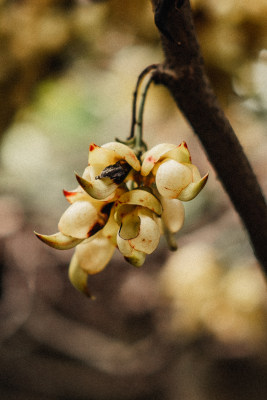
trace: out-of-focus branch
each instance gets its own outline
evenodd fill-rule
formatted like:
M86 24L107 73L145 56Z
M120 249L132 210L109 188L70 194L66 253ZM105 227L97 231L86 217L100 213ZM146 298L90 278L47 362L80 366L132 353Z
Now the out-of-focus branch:
M154 74L155 82L167 86L175 100L177 105L183 113L200 139L211 162L242 220L249 234L251 243L256 256L261 263L267 275L267 207L261 189L245 154L229 122L219 104L204 70L204 65L195 31L189 0L180 1L170 0L152 0L155 17L155 22L161 33L162 44L165 55L165 61L161 69Z

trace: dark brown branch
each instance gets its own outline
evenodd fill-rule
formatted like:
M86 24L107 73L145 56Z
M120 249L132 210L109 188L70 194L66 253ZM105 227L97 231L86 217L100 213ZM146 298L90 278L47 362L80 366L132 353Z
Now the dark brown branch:
M201 141L209 158L243 222L249 234L251 243L256 256L267 274L267 207L258 182L239 142L230 124L219 105L205 72L203 61L196 35L189 0L182 1L168 0L152 0L155 14L155 22L161 32L162 43L165 54L165 62L161 70L155 73L155 81L168 87L178 106L189 122Z

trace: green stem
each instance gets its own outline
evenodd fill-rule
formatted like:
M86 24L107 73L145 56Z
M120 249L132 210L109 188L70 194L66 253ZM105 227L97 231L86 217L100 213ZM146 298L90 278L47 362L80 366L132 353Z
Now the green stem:
M139 88L143 81L143 80L147 74L153 70L157 69L159 64L151 64L142 71L139 76L137 81L135 90L133 96L132 115L132 119L130 135L128 139L129 140L133 138L134 136L135 126L137 122L136 117L136 107L137 103L138 95Z
M151 64L142 71L137 80L136 86L133 97L132 114L132 119L130 136L124 141L117 138L115 140L126 145L133 149L135 152L137 157L140 158L143 153L148 149L145 143L142 138L143 134L143 119L144 107L147 94L149 88L154 78L154 73L149 77L147 81L144 89L142 93L138 113L138 117L136 117L137 109L137 105L139 90L144 79L152 70L157 71L159 64Z
M141 149L144 145L144 143L142 139L143 135L143 118L145 102L147 96L148 90L153 80L153 76L151 76L147 82L143 91L140 103L137 121L136 122L137 128L137 132L135 135L136 139L135 146L136 144L136 148L140 148Z

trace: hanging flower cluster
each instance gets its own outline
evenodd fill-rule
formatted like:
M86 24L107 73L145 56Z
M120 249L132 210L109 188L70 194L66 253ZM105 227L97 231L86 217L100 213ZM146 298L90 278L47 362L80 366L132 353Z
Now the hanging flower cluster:
M94 144L90 144L88 164L82 176L76 175L79 187L72 191L64 191L64 195L71 205L63 214L58 225L59 232L49 236L36 233L37 237L48 245L57 249L69 249L77 246L69 267L69 278L73 285L82 292L90 296L87 287L87 281L88 275L95 274L103 270L110 260L116 247L128 262L137 267L142 266L147 255L152 253L158 246L161 234L165 235L169 247L172 251L177 248L174 235L182 227L184 220L184 209L182 201L192 200L203 188L208 178L208 173L202 179L196 166L192 164L190 154L185 141L178 145L164 143L157 145L148 151L143 139L143 115L145 101L149 87L153 80L153 74L147 81L141 98L137 117L136 112L139 88L145 78L159 66L153 64L142 71L138 78L133 100L132 121L130 137L124 142L117 141L98 146Z
M49 236L36 233L37 237L50 246L59 249L69 249L76 246L76 250L72 258L69 269L69 277L73 285L79 290L89 295L87 287L87 279L88 275L100 272L109 263L116 246L128 262L139 268L144 263L146 256L154 251L158 245L161 234L165 234L171 248L176 248L172 236L183 226L184 216L184 208L181 201L188 201L192 199L199 193L206 183L208 176L201 177L197 167L192 164L190 155L186 143L182 142L179 146L171 144L159 144L143 154L138 158L134 150L122 143L112 142L100 147L94 144L90 144L88 165L82 176L75 175L79 184L78 189L63 192L70 205L61 217L58 226L59 232Z

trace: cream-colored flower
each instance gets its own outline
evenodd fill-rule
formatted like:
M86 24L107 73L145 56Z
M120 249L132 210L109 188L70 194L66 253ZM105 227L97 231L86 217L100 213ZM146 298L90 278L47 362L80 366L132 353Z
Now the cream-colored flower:
M160 231L159 226L152 212L144 207L136 206L133 210L122 217L120 228L117 235L117 242L118 248L125 258L132 264L136 266L141 266L145 260L146 254L150 254L157 248L160 237Z
M176 249L174 234L182 227L184 220L184 207L180 200L186 201L195 197L206 183L207 175L201 179L198 169L191 162L190 154L184 141L179 147L171 144L163 144L156 146L143 155L142 162L142 168L133 150L124 144L112 142L100 147L94 144L90 144L89 157L89 164L85 169L82 176L76 175L79 185L75 190L63 192L70 205L60 218L58 225L59 232L52 235L43 235L36 233L37 237L48 245L57 249L69 249L76 246L69 268L69 277L73 285L79 290L90 296L87 286L88 275L96 274L105 268L117 247L128 262L135 266L140 267L144 262L147 254L151 254L157 247L162 233L166 236L170 249Z
M63 191L67 199L71 199L71 204L63 214L60 219L58 226L59 230L56 234L50 235L46 235L36 234L38 238L50 246L59 249L68 249L74 247L84 240L92 236L105 226L110 214L112 203L105 201L98 201L91 198L88 194L77 191L69 192Z
M155 180L158 192L164 197L170 199L178 199L182 201L188 201L194 198L199 193L206 183L208 177L207 173L202 179L196 166L191 163L191 157L185 142L183 142L178 146L166 143L160 144L147 151L143 156L142 161L141 174L146 177L151 173L155 176Z
M155 250L158 245L160 237L160 231L158 219L162 212L162 208L160 202L153 194L146 190L142 189L137 189L125 193L120 196L115 204L115 208L114 215L115 219L120 226L120 228L117 234L117 245L119 250L130 263L139 267L144 263L146 254L150 254Z
M96 274L102 271L106 267L113 255L117 244L116 241L117 234L119 227L114 218L114 205L110 212L109 217L104 227L93 236L77 245L69 267L69 278L74 287L79 290L88 295L91 296L87 288L87 281L88 275Z
M89 195L96 199L105 199L113 193L114 193L119 186L126 178L131 170L140 171L140 163L135 154L134 151L124 144L115 142L110 142L100 147L94 144L91 144L89 150L89 157L88 162L89 166L86 171L86 176L81 177L76 175L78 182Z
M43 235L36 233L37 237L49 246L62 250L71 248L77 246L70 265L69 272L69 276L72 283L76 288L88 294L86 283L88 274L94 274L101 271L107 264L112 256L116 246L116 236L119 227L114 219L114 209L113 205L115 196L111 195L109 200L102 201L96 200L88 195L82 188L78 188L74 191L64 191L64 195L71 204L63 214L60 219L58 226L59 232L53 235ZM122 193L122 190L116 194Z
M97 273L103 270L109 262L112 257L115 250L115 246L113 242L101 232L94 238L95 239L88 242L85 241L77 246L71 260L69 268L69 278L71 282L75 288L91 297L91 295L88 291L87 284L88 275L92 275Z

